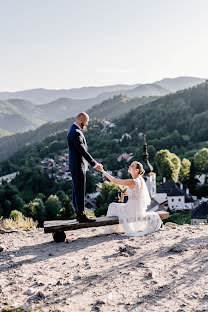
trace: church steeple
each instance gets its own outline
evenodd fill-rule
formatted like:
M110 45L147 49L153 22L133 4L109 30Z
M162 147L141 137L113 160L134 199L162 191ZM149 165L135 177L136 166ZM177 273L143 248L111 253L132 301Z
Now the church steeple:
M144 134L144 138L143 153L143 161L147 162L149 159L149 155L147 149L146 134L145 132Z
M149 155L147 147L146 137L146 133L144 131L144 138L143 153L143 159L142 163L145 171L145 174L150 174L148 173L153 172L153 167L149 162Z

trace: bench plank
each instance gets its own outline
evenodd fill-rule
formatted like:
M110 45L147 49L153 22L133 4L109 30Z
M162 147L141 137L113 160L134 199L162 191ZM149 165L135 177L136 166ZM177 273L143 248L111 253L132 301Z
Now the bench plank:
M119 221L118 217L99 217L101 218L96 218L96 221L92 223L88 222L80 223L75 219L76 220L63 220L45 221L44 224L44 232L46 233L50 233L54 232L58 230L68 231L71 230L75 230L84 228L95 227L110 225L118 224L120 222Z
M89 222L79 223L76 219L72 220L59 220L45 221L44 224L44 232L47 233L51 233L55 232L59 230L65 231L74 230L85 228L96 227L110 225L119 224L119 220L118 217L99 217L101 218L96 218L96 221L92 223ZM162 220L164 219L168 219L169 215L169 213L165 211L157 211L157 212Z

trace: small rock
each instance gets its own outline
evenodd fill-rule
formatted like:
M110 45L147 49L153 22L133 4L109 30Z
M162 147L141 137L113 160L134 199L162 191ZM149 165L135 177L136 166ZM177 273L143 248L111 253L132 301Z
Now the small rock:
M7 233L7 230L3 229L5 228L0 228L0 234L4 234Z
M81 279L81 276L74 276L73 280L74 278L74 281L76 281Z
M168 251L173 252L177 252L179 253L184 251L188 251L189 249L190 248L186 245L181 243L177 244L176 244L169 248Z
M45 299L45 297L44 293L39 291L39 292L36 293L36 297L39 299Z
M48 256L55 256L51 253L49 253Z
M89 282L90 281L95 279L99 277L99 275L97 274L93 275L92 275L88 277Z
M1 252L5 251L6 247L4 245L0 245L0 252Z
M157 275L153 272L149 272L146 276L147 278L154 279L156 276Z
M134 247L130 246L121 247L120 245L119 250L120 254L124 256L133 256L136 252L134 249Z
M56 284L57 286L62 285L62 284L59 280Z
M119 247L119 251L122 252L127 252L127 248L125 247Z
M35 291L34 289L29 289L22 294L30 296L32 295L36 292Z
M70 282L68 281L64 283L64 286L70 285Z
M136 264L136 267L144 267L145 265L145 263L143 262L138 262L138 264Z
M208 298L208 294L205 294L203 298L202 299L202 300L206 300L207 302Z
M129 241L135 241L135 239L134 238L130 238Z
M102 310L100 309L103 304L104 306L105 302L101 300L97 300L95 304L93 305L93 309L94 311L98 311L98 312Z
M175 223L171 222L166 222L165 225L165 227L177 228L175 227L179 226Z

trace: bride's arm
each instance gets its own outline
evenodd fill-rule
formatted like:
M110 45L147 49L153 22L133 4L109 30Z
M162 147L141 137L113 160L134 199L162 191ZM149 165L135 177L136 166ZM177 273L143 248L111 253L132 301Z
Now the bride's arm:
M127 186L131 188L134 188L135 184L135 181L132 179L116 179L116 178L112 176L104 170L101 170L102 173L112 182L116 184Z

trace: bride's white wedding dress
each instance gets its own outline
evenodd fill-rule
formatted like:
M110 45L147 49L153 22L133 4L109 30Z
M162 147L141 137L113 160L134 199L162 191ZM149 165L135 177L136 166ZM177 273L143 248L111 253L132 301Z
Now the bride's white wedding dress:
M128 236L142 236L156 231L160 229L162 222L160 216L155 212L147 212L147 207L151 201L147 187L145 182L141 175L136 179L134 179L135 183L135 187L132 189L127 186L128 199L128 203L111 203L108 208L107 216L117 216L119 219L119 224L117 225L106 226L104 232L105 234L118 233L123 233Z

